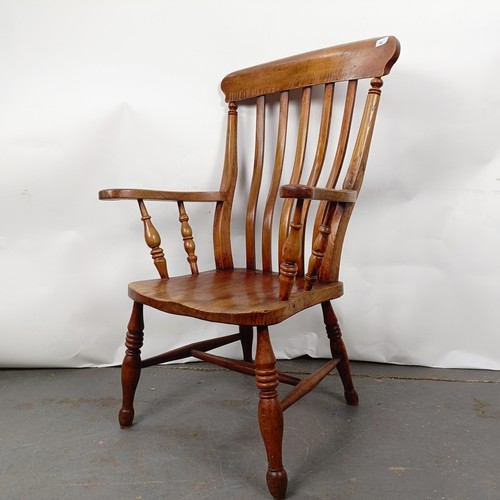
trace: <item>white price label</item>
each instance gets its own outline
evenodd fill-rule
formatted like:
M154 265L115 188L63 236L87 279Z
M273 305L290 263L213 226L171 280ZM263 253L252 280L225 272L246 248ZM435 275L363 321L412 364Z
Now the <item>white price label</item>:
M385 37L376 41L376 45L374 46L378 47L383 45L387 42L389 37Z

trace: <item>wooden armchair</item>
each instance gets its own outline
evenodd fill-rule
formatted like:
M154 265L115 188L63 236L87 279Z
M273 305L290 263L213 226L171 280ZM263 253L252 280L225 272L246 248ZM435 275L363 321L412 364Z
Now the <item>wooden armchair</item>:
M348 359L337 320L330 301L343 295L343 284L338 280L341 251L348 222L362 184L382 87L382 76L387 75L398 58L400 49L398 39L390 36L341 45L295 56L232 73L223 79L221 86L228 103L227 136L222 180L218 191L202 192L178 192L132 189L107 189L99 193L100 200L131 199L138 201L147 244L160 278L130 283L128 291L134 304L126 338L126 352L122 367L123 405L119 413L119 423L124 428L132 425L134 414L133 401L142 368L191 356L245 374L255 376L259 394L258 419L268 458L267 484L273 498L285 498L287 478L282 459L283 412L310 391L335 367L339 371L348 405L358 405L358 397L351 379ZM327 335L330 341L332 359L317 372L302 380L278 372L268 329L305 309L317 305L321 305ZM238 325L238 333L191 344L145 360L140 357L143 340L143 305L169 313L194 317L201 320ZM253 169L246 207L246 268L234 268L230 232L233 203L246 201L234 197L238 178L237 139L237 108L240 101L255 103L256 115ZM170 278L160 237L144 204L148 200L176 202L178 208L181 233L191 274ZM215 269L199 273L193 235L185 205L189 202L215 203L213 238ZM312 90L317 85L322 93L322 106L314 158L307 178L303 171L311 112ZM266 110L273 105L279 108L274 161L269 177L272 183L264 188L266 120ZM333 139L332 112L336 82L345 82L345 100L341 105L341 116ZM235 360L208 353L213 349L237 341L241 342L244 360ZM371 79L360 120L353 120L358 80ZM287 127L292 115L289 104L294 97L301 101L295 137L287 137ZM328 143L337 143L330 171L321 176ZM272 239L276 227L280 273L273 271ZM285 178L285 143L293 144L291 168ZM347 151L351 158L343 178L342 189L336 188ZM278 399L279 382L295 386L282 400ZM260 191L267 195L262 216L257 217ZM312 205L318 209L307 232L306 222ZM279 223L273 224L273 217L278 208L278 194L282 199ZM256 357L252 360L252 347L254 327L256 331ZM347 147L351 131L356 139L352 148ZM261 242L261 259L257 255L256 242ZM304 255L310 255L306 272ZM324 178L323 187L316 186Z

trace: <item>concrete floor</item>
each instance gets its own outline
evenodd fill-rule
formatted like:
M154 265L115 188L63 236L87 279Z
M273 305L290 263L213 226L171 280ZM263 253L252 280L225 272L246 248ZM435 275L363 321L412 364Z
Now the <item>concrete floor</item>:
M200 363L149 368L143 372L136 403L136 425L126 431L118 428L116 416L120 403L120 377L118 368L52 370L0 370L0 499L269 499L265 482L265 456L256 420L257 391L252 378ZM329 375L316 390L285 412L284 458L289 478L288 499L500 499L500 372L444 370L359 363L352 363L356 386L360 395L360 407L348 407L343 401L339 376ZM303 359L279 363L281 370L290 373L309 373L319 366L319 360Z

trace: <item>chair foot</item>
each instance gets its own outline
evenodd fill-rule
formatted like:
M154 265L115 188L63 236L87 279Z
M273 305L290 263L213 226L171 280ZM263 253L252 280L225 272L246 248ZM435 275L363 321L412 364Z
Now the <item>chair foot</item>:
M128 326L128 330L125 344L127 348L126 352L122 365L122 371L121 375L122 385L122 406L119 413L119 423L121 428L126 428L132 425L134 417L134 410L133 406L134 398L141 372L141 359L140 355L143 342L143 331L144 327L143 318L143 305L138 303L134 302L132 313Z
M127 409L122 407L120 410L119 415L119 423L121 428L128 428L132 426L134 417L134 409L132 408Z
M359 402L359 397L357 391L353 388L353 389L344 391L344 394L347 404L353 406L358 406Z
M321 304L322 306L327 335L330 340L330 348L332 357L340 357L341 360L337 366L337 369L343 384L344 390L344 394L347 404L356 407L359 403L359 397L354 387L350 370L349 358L342 337L342 333L337 318L329 301Z
M280 500L285 498L287 486L287 475L282 462L283 416L283 411L278 396L277 388L279 383L275 357L272 348L267 327L257 327L256 376L256 385L260 389L258 413L260 431L265 445L268 461L268 470L266 476L268 488L273 497Z
M267 483L269 491L273 497L278 500L282 500L286 497L287 483L287 474L284 468L278 471L272 470L268 470L266 476Z

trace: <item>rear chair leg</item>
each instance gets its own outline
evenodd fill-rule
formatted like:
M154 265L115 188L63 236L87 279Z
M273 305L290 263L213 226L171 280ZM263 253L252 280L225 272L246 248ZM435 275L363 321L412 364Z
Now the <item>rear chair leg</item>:
M283 417L283 413L277 390L279 384L275 358L269 336L268 327L257 327L256 378L256 384L260 391L259 396L258 417L261 434L265 445L268 460L267 483L271 495L276 499L284 499L287 487L287 475L282 462Z
M135 392L139 381L141 370L141 359L140 355L143 342L143 331L144 327L143 316L143 305L134 301L132 313L128 326L128 330L125 343L127 350L122 365L122 370L121 374L123 403L119 413L119 423L122 428L126 428L132 425L134 417L134 411L133 404Z
M349 361L346 349L342 339L342 335L338 320L334 312L330 300L321 304L323 312L324 322L325 322L327 335L330 340L330 349L333 357L340 357L341 360L337 367L340 376L344 387L344 393L347 403L354 406L358 405L359 399L358 395L353 385L350 369Z
M238 328L241 336L241 341L243 356L244 361L251 363L253 362L252 352L253 336L253 326L242 325Z

